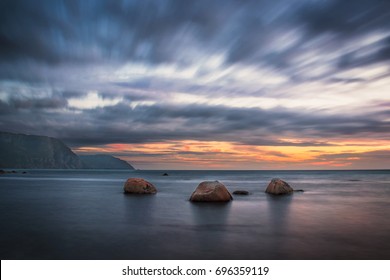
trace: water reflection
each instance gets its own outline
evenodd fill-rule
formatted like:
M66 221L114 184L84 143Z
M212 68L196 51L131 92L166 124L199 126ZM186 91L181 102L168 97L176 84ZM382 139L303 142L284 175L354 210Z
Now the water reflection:
M127 194L123 194L123 202L124 210L123 214L126 221L130 224L141 225L152 224L157 221L154 220L154 215L156 204L156 195L147 195Z
M275 258L280 258L281 255L286 253L285 247L288 246L289 238L290 210L291 203L293 199L293 195L281 195L279 196L266 194L266 198L268 209L268 220L270 239L272 243L272 251L269 253Z
M231 202L223 203L217 202L219 203L191 203L190 209L192 216L192 224L191 226L193 233L191 241L195 243L194 251L198 257L215 258L215 251L222 248L228 247L226 237L226 232L229 226L228 219L231 207Z
M207 225L208 229L213 228L219 228L224 229L227 223L226 222L228 218L232 203L230 202L225 203L221 202L214 203L210 203L204 202L206 203L191 203L190 209L191 211L193 222L194 224L202 227Z

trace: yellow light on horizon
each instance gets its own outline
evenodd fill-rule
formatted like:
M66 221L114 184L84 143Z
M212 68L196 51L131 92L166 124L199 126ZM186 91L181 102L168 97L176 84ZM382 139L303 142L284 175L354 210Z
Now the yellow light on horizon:
M95 147L80 147L73 149L77 153L107 153L120 155L130 161L134 159L141 162L146 165L157 160L162 163L176 165L180 167L182 162L189 167L200 167L214 169L219 167L229 169L239 169L243 166L253 166L279 168L288 168L293 169L294 167L305 168L316 167L320 166L325 167L348 167L359 161L364 160L360 155L380 150L390 151L390 143L387 141L377 141L347 140L333 145L315 146L299 146L305 140L288 139L291 144L284 146L263 146L247 145L233 142L215 141L183 140L147 143L136 143L132 144L124 143L116 143ZM297 146L293 146L293 141Z

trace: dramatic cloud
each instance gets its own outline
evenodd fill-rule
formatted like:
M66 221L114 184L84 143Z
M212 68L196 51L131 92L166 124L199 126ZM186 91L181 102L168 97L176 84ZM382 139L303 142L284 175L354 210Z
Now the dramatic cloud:
M390 2L381 0L340 1L335 0L319 1L308 0L294 1L180 1L126 1L48 1L6 0L0 2L0 130L22 133L41 134L60 138L80 152L110 152L132 161L132 156L144 168L160 168L167 164L173 168L183 166L180 161L186 162L186 168L206 166L214 168L279 168L306 168L331 165L359 168L376 156L381 164L388 164L378 154L389 149L390 113L389 99L390 85ZM216 152L215 142L227 148ZM366 156L347 156L349 150ZM127 145L125 149L109 145ZM187 149L190 142L195 150ZM364 162L357 165L354 158ZM330 160L339 155L341 160Z

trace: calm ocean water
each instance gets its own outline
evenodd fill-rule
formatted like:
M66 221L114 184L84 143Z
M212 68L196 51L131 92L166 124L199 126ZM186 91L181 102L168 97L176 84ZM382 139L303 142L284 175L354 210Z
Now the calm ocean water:
M390 171L166 171L106 171L102 170L82 171L69 170L57 171L31 170L26 173L0 175L0 259L390 259ZM226 185L231 192L238 189L249 190L250 196L235 196L231 203L192 203L187 200L198 184L205 180L218 180ZM128 177L142 177L155 184L159 192L155 195L141 196L123 195L123 184ZM297 189L304 189L306 192L280 197L275 197L264 193L267 184L274 177L281 178ZM170 176L161 176L165 172Z

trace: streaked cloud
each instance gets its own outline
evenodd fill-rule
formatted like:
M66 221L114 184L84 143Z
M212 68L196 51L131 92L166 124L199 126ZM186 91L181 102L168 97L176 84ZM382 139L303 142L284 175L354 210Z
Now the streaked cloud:
M75 97L68 99L68 104L70 108L83 109L91 109L102 108L108 106L114 106L123 101L123 97L111 98L105 98L101 96L96 92L92 91L87 94L87 95L80 97Z
M189 169L195 163L215 168L297 168L326 167L365 168L375 156L384 167L387 163L376 151L388 151L390 124L390 63L390 3L380 0L337 1L287 0L265 1L183 1L179 0L147 1L50 1L5 0L0 3L0 130L23 133L41 134L61 138L75 149L85 152L97 150L116 152L132 162L132 155L142 168L179 167L183 161ZM218 145L225 148L219 151L215 150ZM126 150L117 145L128 145Z

